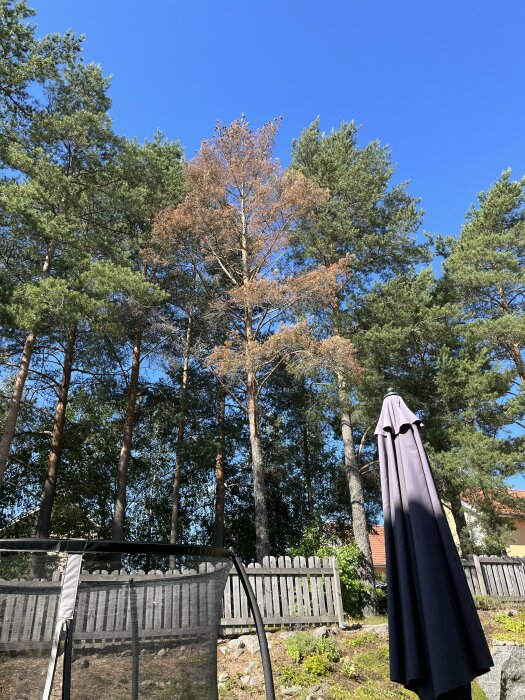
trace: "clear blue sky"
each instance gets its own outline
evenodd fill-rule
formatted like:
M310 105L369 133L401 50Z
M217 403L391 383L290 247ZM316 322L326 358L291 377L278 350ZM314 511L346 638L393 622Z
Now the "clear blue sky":
M227 123L244 113L254 127L278 115L283 118L276 151L286 165L289 159L291 142L318 114L326 131L349 119L362 125L361 142L377 139L391 147L397 167L396 181L409 179L411 194L421 197L426 214L423 228L435 233L458 234L465 213L479 191L485 189L509 166L517 178L525 174L525 54L524 47L525 7L524 0L360 0L268 0L256 2L197 0L28 0L36 10L39 33L69 29L86 34L85 59L101 63L105 74L112 74L113 117L116 130L129 137L150 138L157 128L170 138L180 140L191 158L202 139L211 137L217 119Z

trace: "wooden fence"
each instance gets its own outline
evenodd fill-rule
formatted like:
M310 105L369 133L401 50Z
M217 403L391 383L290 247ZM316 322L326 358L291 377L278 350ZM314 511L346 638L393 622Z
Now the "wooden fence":
M496 597L520 600L525 600L525 558L516 558L491 556L487 557L472 556L461 561L471 593L481 595L487 595Z
M75 640L85 647L129 642L134 623L141 640L163 641L172 638L189 638L206 637L216 613L218 585L222 591L224 576L209 563L204 563L196 570L177 572L143 571L111 573L101 571L82 574L78 597L75 624ZM335 558L267 557L262 564L248 564L247 572L266 626L330 623L344 625L344 619L339 574ZM0 580L0 651L22 649L41 649L48 646L54 625L60 592L60 572L56 571L52 581ZM520 558L472 557L461 562L472 594L489 595L511 600L525 600L525 560ZM223 634L241 633L254 627L246 597L236 572L232 569L227 578L222 601L221 629Z
M265 625L298 625L328 623L336 623L344 627L344 618L339 573L335 557L294 557L265 557L262 566L258 564L249 564L246 569L250 582L255 594ZM224 634L243 631L254 624L248 610L247 600L236 573L232 572L228 578L223 601L224 614L221 624Z
M209 639L224 583L224 574L208 563L202 563L199 569L180 572L142 571L110 573L102 571L90 573L82 572L76 607L74 637L78 645L89 647L121 644L130 641L134 627L140 640L161 641L176 638ZM335 558L268 557L262 565L248 564L247 572L265 622L269 625L344 623L339 575ZM55 622L61 585L60 572L56 571L51 581L0 580L0 651L23 649L43 649L49 646ZM223 634L239 633L251 629L253 624L246 597L236 572L231 569L223 592L221 628Z

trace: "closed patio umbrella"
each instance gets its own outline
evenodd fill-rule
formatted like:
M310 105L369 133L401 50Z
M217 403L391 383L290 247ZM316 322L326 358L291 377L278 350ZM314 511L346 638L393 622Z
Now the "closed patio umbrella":
M493 664L487 644L451 533L438 494L419 431L420 421L398 394L390 390L385 397L376 430L380 464L386 550L390 660L390 678L417 693L422 700L464 700L471 697L471 680L488 671Z

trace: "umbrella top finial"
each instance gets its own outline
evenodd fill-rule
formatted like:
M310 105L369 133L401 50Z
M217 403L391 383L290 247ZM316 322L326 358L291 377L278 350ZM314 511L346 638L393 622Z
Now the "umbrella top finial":
M384 396L384 398L387 398L388 396L399 395L399 394L393 387L389 387L386 392Z

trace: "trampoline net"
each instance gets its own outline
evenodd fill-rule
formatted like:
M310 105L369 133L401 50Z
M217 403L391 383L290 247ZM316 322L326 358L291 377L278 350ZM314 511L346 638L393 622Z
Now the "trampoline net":
M75 700L134 700L140 698L155 700L206 700L217 697L217 638L222 609L222 597L231 562L229 557L190 554L154 555L154 569L150 569L152 556L123 555L119 562L120 569L107 573L111 568L108 554L82 554L82 569L77 590L71 595L74 614L71 622L72 662L68 663L65 640L65 626L59 620L64 602L61 597L65 568L71 554L14 552L0 551L0 697L6 700L34 700L43 698L56 629L62 628L53 683L48 698L62 698L64 662L71 671L70 697Z

